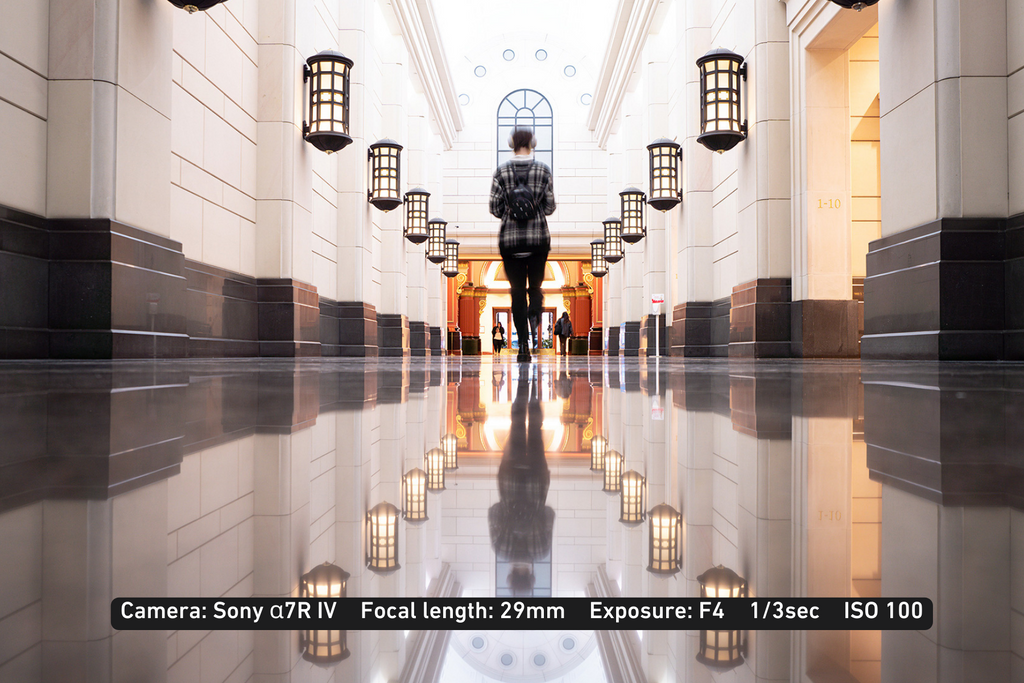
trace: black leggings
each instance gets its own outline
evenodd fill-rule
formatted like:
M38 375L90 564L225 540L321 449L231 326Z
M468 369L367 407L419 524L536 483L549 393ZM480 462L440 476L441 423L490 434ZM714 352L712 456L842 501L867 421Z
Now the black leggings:
M548 251L535 252L521 258L510 254L503 254L503 263L510 286L512 318L517 331L520 350L530 348L531 336L529 317L539 318L543 309L543 293L541 287L543 281Z

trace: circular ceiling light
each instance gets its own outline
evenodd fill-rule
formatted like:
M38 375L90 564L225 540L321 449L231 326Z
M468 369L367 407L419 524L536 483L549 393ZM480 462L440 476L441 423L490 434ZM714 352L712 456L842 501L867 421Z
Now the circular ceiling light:
M483 77L487 72L486 68L482 65L478 65L474 70L474 74L478 77Z
M535 58L539 61L543 61L547 59L548 53L543 49L538 49L535 54Z
M567 77L571 77L575 76L576 72L576 68L572 65L567 65L564 69L564 73Z
M467 106L470 102L470 98L468 94L463 93L458 96L459 103L463 106Z
M506 652L500 656L500 663L505 667L510 667L514 664L515 660L514 656L510 653Z
M580 100L583 105L588 106L592 103L592 95L589 93L585 93L581 96Z
M564 651L572 651L576 646L576 641L571 637L565 637L561 642L561 646Z
M479 651L483 649L485 645L485 640L480 636L474 636L471 641L471 645L474 649Z
M539 653L534 656L533 661L534 665L538 667L543 667L546 663L546 659L545 654Z
M515 52L510 49L506 49L503 53L503 58L507 61L512 61L515 57Z

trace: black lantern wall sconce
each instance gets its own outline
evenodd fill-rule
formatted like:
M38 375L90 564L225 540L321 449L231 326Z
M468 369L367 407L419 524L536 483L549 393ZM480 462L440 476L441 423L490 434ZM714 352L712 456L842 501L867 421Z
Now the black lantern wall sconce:
M225 1L226 0L193 0L190 2L186 0L170 0L171 4L177 8L186 10L190 14L200 11L205 11Z
M414 468L401 477L404 490L404 503L403 518L408 522L420 522L428 520L427 509L427 475L421 468Z
M649 560L648 571L658 574L673 574L679 571L681 563L680 543L681 527L681 513L677 512L672 506L663 503L650 510L649 521L650 526L649 539Z
M594 435L591 441L591 471L603 471L605 466L605 461L608 449L608 441L603 435Z
M367 547L366 562L369 569L376 572L387 572L400 569L398 553L398 525L399 511L397 507L385 501L373 507L367 514L366 520L367 530Z
M602 237L591 241L591 274L595 277L599 278L603 277L607 274L608 270L607 262L605 256L605 241Z
M402 203L402 198L400 192L400 157L403 146L392 139L384 138L369 146L368 155L370 177L369 178L368 201L377 208L385 212L392 210Z
M456 277L459 273L458 261L459 257L459 247L460 243L454 239L450 238L445 240L445 257L441 269L443 275L449 278Z
M746 81L747 68L742 56L722 48L710 51L696 61L700 70L701 114L701 135L697 137L698 142L713 151L720 153L731 149L748 136L747 120L741 120L741 93L740 80Z
M869 6L877 4L878 0L830 0L835 4L846 9L853 9L859 12Z
M630 470L622 475L621 482L620 517L619 521L625 524L635 524L642 523L646 517L646 478L634 470Z
M445 260L445 251L446 231L447 221L441 218L433 218L428 223L428 237L426 251L426 257L431 263L440 264Z
M303 659L319 666L332 666L346 659L350 654L347 645L347 631L335 629L305 629L300 632L300 644ZM300 595L301 599L324 598L347 598L347 584L350 574L336 565L325 562L300 577Z
M623 241L631 244L636 243L643 239L646 234L643 209L646 197L642 191L634 187L630 187L620 193L621 211L621 229L620 234Z
M406 210L404 236L413 244L421 244L429 238L428 214L430 193L426 190L418 187L405 192L405 202Z
M624 257L624 249L621 237L621 222L619 218L615 217L609 217L603 221L604 230L605 252L605 259L610 265L619 262Z
M739 630L702 630L699 635L700 639L697 660L712 669L722 671L734 668L743 662L744 646L743 632ZM700 587L701 598L747 598L747 581L729 568L720 565L706 571L697 577Z
M620 453L614 450L610 450L605 457L604 466L604 478L602 490L607 493L618 493L621 488L621 478L624 461L624 456Z
M354 62L339 52L328 49L308 58L303 71L303 81L309 83L308 112L309 120L303 122L303 138L315 147L329 154L341 150L352 142L349 132L349 111L350 71Z
M648 202L651 206L660 211L667 211L680 203L681 199L679 174L681 157L681 145L665 138L661 138L648 145L650 164L650 195Z
M441 439L441 449L444 454L444 469L447 471L458 469L458 439L456 435L452 433L447 433Z
M427 482L426 487L428 491L436 492L445 490L445 468L444 470L445 459L443 451L439 448L433 448L425 454L424 460L427 478Z

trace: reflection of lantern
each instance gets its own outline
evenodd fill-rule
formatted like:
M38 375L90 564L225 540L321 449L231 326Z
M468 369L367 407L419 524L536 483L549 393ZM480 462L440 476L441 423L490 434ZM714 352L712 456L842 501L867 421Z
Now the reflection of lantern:
M747 72L743 57L726 49L719 48L710 51L696 61L700 71L701 93L701 134L696 141L709 149L721 153L731 149L747 137L747 123L741 120L741 98L740 79L746 80Z
M190 14L200 11L205 11L225 1L223 0L170 0L171 4L180 9L184 9Z
M630 470L622 475L621 482L620 522L629 524L642 523L645 518L645 488L646 481L644 477L634 470Z
M446 229L447 221L441 218L434 218L429 221L428 226L428 232L429 234L426 251L426 258L433 263L438 264L442 263L445 259L445 249Z
M681 158L681 148L679 144L665 138L660 138L648 146L650 161L650 197L647 202L658 211L667 211L680 203L679 172L679 162Z
M440 447L444 454L444 470L454 470L458 469L458 439L456 435L452 433L448 433L442 437Z
M719 565L709 570L697 577L700 587L702 598L747 598L747 582L731 569Z
M406 214L405 237L414 244L420 244L427 240L429 235L428 228L428 213L430 193L425 189L416 187L405 193Z
M369 146L368 155L370 170L368 201L380 210L387 212L399 206L402 202L400 191L400 154L403 146L395 141L385 138Z
M743 651L742 630L727 630L723 631L709 630L700 630L699 635L699 647L696 660L717 671L723 671L732 669L743 663Z
M615 450L610 450L605 458L604 466L604 482L603 491L610 493L617 493L620 491L622 470L624 462L624 456Z
M425 464L427 479L427 490L432 491L438 491L445 490L445 457L443 451L439 448L434 448L427 452L425 456Z
M337 51L327 50L308 58L303 75L304 81L310 81L308 106L309 123L303 122L303 138L319 150L329 153L341 150L353 141L349 133L349 109L350 71L354 62Z
M610 264L616 263L622 259L624 255L624 249L621 237L621 221L616 217L609 217L603 221L604 229L605 251L605 260Z
M346 644L347 632L343 630L331 629L308 629L300 631L300 641L303 659L321 666L333 665L347 658L350 654ZM347 594L347 581L350 576L348 572L333 564L325 562L302 576L298 587L301 599L324 598L344 598Z
M620 193L621 203L621 239L628 243L636 243L643 239L646 233L643 210L645 197L644 192L634 187L630 187Z
M450 238L445 240L445 257L441 267L442 274L450 278L457 276L459 273L458 263L459 253L459 247L460 243L456 240Z
M607 263L605 257L605 241L602 237L591 241L591 274L595 277L599 278L605 276L608 271Z
M600 471L604 470L606 456L608 448L608 442L606 438L600 435L595 435L591 441L591 465L590 469L593 471Z
M402 477L404 489L404 503L403 518L410 522L419 522L427 520L427 497L426 493L427 475L422 469L414 468Z
M680 553L681 514L671 506L663 503L651 510L649 517L650 528L649 541L649 562L648 571L660 574L673 574L679 571L681 562Z
M378 572L385 572L400 569L398 554L398 524L399 510L393 505L387 502L381 502L367 513L367 541L368 545L366 561L369 569Z

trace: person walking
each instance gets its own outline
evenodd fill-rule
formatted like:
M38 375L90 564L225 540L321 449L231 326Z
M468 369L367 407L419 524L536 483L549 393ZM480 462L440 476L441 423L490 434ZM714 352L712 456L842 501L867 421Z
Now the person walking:
M568 340L572 337L572 324L567 311L563 311L562 315L555 324L554 329L554 333L559 339L561 351L561 355L566 356Z
M505 331L500 321L492 328L492 334L493 354L498 356L505 344Z
M526 128L516 128L509 137L508 144L514 151L514 157L498 167L493 175L489 207L490 213L501 220L499 232L499 250L510 286L512 316L519 341L518 362L529 362L531 358L529 343L531 336L531 319L539 322L543 308L542 284L550 245L550 236L546 218L556 209L551 168L535 160L533 151L536 146L536 139L531 130Z

